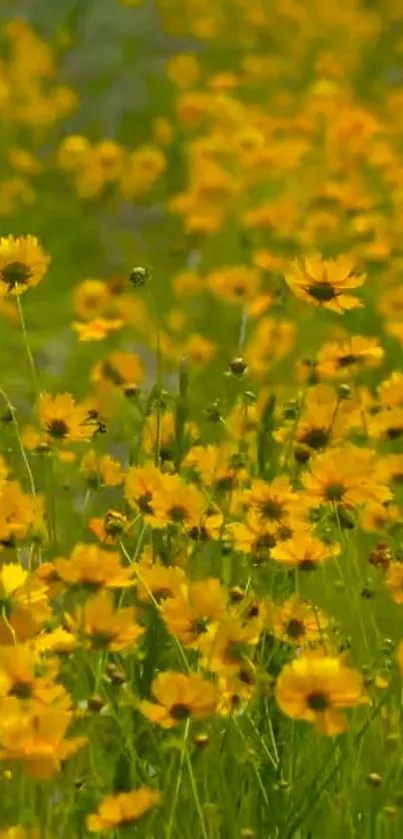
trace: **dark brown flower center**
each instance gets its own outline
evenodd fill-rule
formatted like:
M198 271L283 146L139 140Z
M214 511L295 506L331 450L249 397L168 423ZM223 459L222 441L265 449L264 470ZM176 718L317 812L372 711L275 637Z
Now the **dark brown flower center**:
M19 261L11 262L1 270L1 280L8 286L8 290L10 291L19 286L27 286L32 275L32 270L25 264Z
M22 700L29 699L32 697L32 687L30 683L22 681L17 681L10 692L10 695Z
M336 501L338 502L342 500L345 492L344 486L340 483L332 483L334 484L329 484L326 488L325 492L326 500L331 501Z
M309 709L315 712L323 713L325 711L330 707L330 703L328 695L327 695L321 691L315 691L307 696L307 704Z
M276 521L280 520L283 514L283 509L284 505L280 502L275 499L268 499L260 504L260 510L261 516L267 519L272 521Z
M168 515L172 522L176 523L180 523L184 521L188 518L188 513L186 509L182 506L178 505L175 505L168 510Z
M312 428L306 432L300 440L300 442L316 450L324 448L327 444L329 440L330 435L328 430L323 428Z
M297 640L305 636L305 627L303 621L295 618L291 618L287 623L285 627L285 633L290 639Z
M65 421L61 419L54 419L49 422L47 426L48 432L53 438L58 439L64 439L67 435L69 430L67 425Z
M353 353L341 356L338 360L338 366L342 368L347 367L354 364L358 362L359 358L358 356Z
M115 636L113 632L108 631L97 631L91 635L91 645L93 649L99 650L106 649Z
M312 571L316 570L317 566L317 564L312 558L306 557L298 564L299 569L302 571Z
M141 513L150 515L154 513L151 503L152 498L152 494L149 490L139 496L136 500L137 505Z
M187 719L190 715L190 709L186 704L182 703L176 703L170 708L170 713L171 717L177 721L181 721Z
M331 283L327 281L323 282L316 282L311 284L307 289L308 294L312 297L318 302L328 302L334 299L338 295Z

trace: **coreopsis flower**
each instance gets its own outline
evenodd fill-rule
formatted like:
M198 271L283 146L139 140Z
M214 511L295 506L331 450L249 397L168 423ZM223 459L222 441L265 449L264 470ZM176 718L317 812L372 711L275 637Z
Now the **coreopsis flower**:
M349 293L351 289L359 287L363 284L365 276L353 274L354 262L349 256L341 256L334 260L325 260L316 254L303 260L296 260L290 267L285 276L287 284L293 293L298 297L316 306L329 309L341 314L346 311L362 305L359 299Z
M328 623L326 615L312 604L300 599L297 595L293 595L280 605L269 606L266 627L276 638L287 643L301 647L309 643L323 641Z
M125 493L128 503L144 517L144 519L150 523L154 523L155 514L154 511L154 501L156 493L163 487L163 474L157 467L153 466L138 467L133 466L128 469L125 479Z
M200 719L215 715L218 699L217 684L204 678L199 674L192 673L188 675L172 671L165 671L158 674L152 683L151 690L157 702L152 702L145 700L140 702L139 709L149 720L165 728L171 728L187 718Z
M5 481L0 481L0 545L12 544L17 540L22 540L30 536L44 534L44 499L42 495L33 496L24 493L18 481Z
M108 795L101 802L96 813L89 815L86 824L88 831L93 832L100 833L115 829L120 826L125 827L132 825L160 801L160 793L156 790L143 786L133 791ZM129 3L125 0L126 5L134 5L132 1Z
M114 608L114 599L109 591L101 590L98 594L87 600L83 607L75 612L73 616L68 619L69 630L74 632L78 638L82 638L83 644L87 648L95 650L124 651L134 647L142 636L145 630L136 621L136 610L132 607Z
M323 450L336 441L341 441L345 436L348 428L349 418L353 409L349 401L341 402L334 387L324 384L319 384L309 390L296 427L292 420L274 433L274 437L281 442L286 442L291 434L295 444L302 447L307 454L307 458L316 452Z
M0 296L5 294L20 295L30 288L39 284L45 275L49 265L50 259L39 243L38 239L31 235L16 237L10 236L0 238Z
M352 336L348 339L340 342L325 343L321 348L317 357L317 372L320 377L348 378L353 377L362 370L373 368L381 365L385 353L377 338L369 338L361 336Z
M79 543L73 549L69 558L58 557L52 562L59 578L68 586L86 585L95 587L118 588L127 588L135 585L132 568L124 568L121 564L120 555L116 552L107 551L94 544Z
M115 351L109 355L106 359L96 364L91 372L91 381L96 385L103 387L116 388L120 388L128 384L138 385L142 382L144 375L143 365L139 356L135 353L119 351Z
M242 304L253 299L259 291L260 285L260 276L259 271L255 268L239 265L217 269L211 272L206 279L206 283L214 295L225 301Z
M57 627L50 631L42 633L35 638L35 649L40 653L49 653L62 654L69 653L76 649L79 645L77 638L67 630L61 627Z
M101 341L110 335L110 334L119 330L123 327L124 323L122 319L98 317L90 321L84 322L79 322L75 321L71 325L77 334L80 342L88 342Z
M272 549L276 543L278 534L278 530L276 526L273 522L262 519L260 515L253 510L249 510L244 521L237 521L231 522L226 525L225 532L227 538L231 540L235 549L249 554L253 554L254 558L259 562L270 557ZM291 536L292 530L287 531Z
M45 432L48 444L77 442L90 440L97 429L97 425L90 417L86 405L78 403L70 393L64 393L53 396L47 393L43 393L39 396L37 408L40 428Z
M187 54L181 53L170 58L167 65L167 77L180 89L188 89L194 87L200 75L200 66L196 56L192 54Z
M72 712L56 706L49 706L33 700L22 708L20 700L14 697L8 697L3 706L0 722L0 756L2 760L18 761L29 776L38 780L49 780L61 767L62 763L84 746L87 741L85 737L66 738L67 729L72 721Z
M155 492L153 499L154 520L153 525L157 527L163 527L172 524L187 530L200 526L203 515L206 511L207 505L205 497L195 486L185 483L179 475L173 475L165 474L163 478L162 487Z
M210 629L199 641L199 648L202 654L203 665L206 669L224 676L236 675L245 662L253 657L254 647L258 641L263 624L264 617L263 612L260 619L247 621L243 615L228 613L222 617L218 625L213 624Z
M73 294L73 302L74 310L79 317L87 321L91 321L107 312L111 307L113 298L107 283L99 279L87 278L75 287Z
M339 545L327 545L307 531L297 531L292 538L277 543L270 551L270 559L285 565L292 566L298 568L302 571L307 571L314 570L319 566L333 558L341 551Z
M5 646L0 648L0 708L5 696L15 696L22 701L34 699L47 705L70 706L70 699L63 686L55 681L58 669L53 666L53 672L46 672L46 664L40 657L37 645L17 644L12 646ZM43 674L37 675L41 669ZM50 666L48 662L48 671Z
M326 503L356 506L371 502L387 502L392 498L391 493L382 474L380 461L375 452L355 446L350 443L344 446L326 451L316 456L310 463L310 471L305 472L302 478L303 494L309 506L313 506Z
M167 566L158 561L149 564L144 558L134 566L134 571L137 581L137 597L139 601L155 601L159 603L166 599L176 599L181 597L183 592L183 588L186 587L186 575L183 568L175 566Z
M192 446L185 457L183 463L184 467L192 468L202 480L204 486L211 487L219 491L232 491L235 486L246 481L249 475L247 467L249 459L240 457L237 444L232 442L228 444L203 446L199 445Z
M354 708L368 701L364 693L362 676L358 670L348 667L340 656L324 655L317 652L310 653L306 652L294 659L291 663L284 666L278 678L275 693L277 702L282 711L293 719L306 721L313 724L320 733L333 736L345 730L347 726L346 720L341 710L345 708Z
M48 589L34 574L25 569L17 563L9 563L3 565L0 570L0 602L1 606L0 623L0 643L5 644L14 644L18 641L24 641L35 636L44 622L50 617L51 612L48 600Z
M91 485L113 487L119 486L124 481L124 475L121 463L110 455L100 453L91 448L83 455L80 465L80 471Z
M297 518L297 513L302 519L301 501L295 493L287 476L279 475L270 482L259 479L253 479L250 489L243 490L235 496L234 504L254 512L259 515L262 520L273 525L277 529L289 527L293 518Z
M166 599L160 607L160 613L170 633L174 635L187 647L197 647L199 639L207 630L212 623L218 623L225 613L227 596L218 579L212 578L207 578L200 581L192 582L182 587L180 594Z

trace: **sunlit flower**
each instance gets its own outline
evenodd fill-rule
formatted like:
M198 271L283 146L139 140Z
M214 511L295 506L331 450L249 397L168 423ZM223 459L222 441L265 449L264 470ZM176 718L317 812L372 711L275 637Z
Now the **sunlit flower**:
M0 293L19 295L23 293L29 288L38 285L45 275L51 259L42 248L36 237L28 235L23 237L8 236L0 239Z
M91 420L86 406L77 402L71 394L66 393L53 396L47 393L43 393L39 396L37 409L40 428L46 433L48 443L78 442L91 439L97 428L96 424Z
M363 682L360 672L347 666L341 657L305 653L294 659L291 663L284 666L277 681L276 688L276 699L282 711L293 719L306 721L314 724L319 732L329 736L333 736L345 730L347 726L345 718L341 711L345 708L353 708L367 701L363 689Z
M215 683L207 680L198 674L187 675L171 671L164 671L157 676L151 685L152 693L158 702L151 702L144 700L140 702L140 711L151 721L165 728L171 728L188 718L201 719L215 714L218 700L218 692Z
M87 817L87 829L91 832L103 832L114 829L119 826L125 827L130 825L135 822L153 807L159 803L160 799L160 793L156 790L143 786L134 791L122 793L106 796L100 804L96 813L92 814ZM126 5L133 5L132 0L129 3L125 0Z
M307 257L304 261L297 261L291 266L286 274L286 282L295 295L314 305L332 310L340 313L356 307L362 305L358 299L349 293L351 289L359 287L363 284L365 277L352 274L354 263L348 256L342 256L335 260L324 260L319 256Z

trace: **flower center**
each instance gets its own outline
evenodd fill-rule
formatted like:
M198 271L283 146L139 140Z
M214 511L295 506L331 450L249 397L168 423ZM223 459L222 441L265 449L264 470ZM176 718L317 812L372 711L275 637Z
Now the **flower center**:
M29 280L32 276L32 270L25 264L19 261L11 262L1 270L1 279L8 287L9 291L19 286L24 286L28 285Z
M295 618L291 618L287 623L285 627L285 633L290 639L297 640L305 636L305 629L303 621Z
M347 354L343 356L342 356L338 359L338 363L339 367L343 368L354 364L358 362L359 358L358 356L352 353L351 354Z
M307 704L309 709L315 712L323 713L325 711L330 707L329 697L321 691L313 691L307 698Z
M312 558L308 557L305 557L298 565L299 569L302 571L312 571L316 570L317 566L317 564Z
M325 281L323 282L316 282L310 285L307 289L308 294L315 299L318 303L324 302L328 302L334 299L338 295L329 281Z
M314 449L319 449L324 448L327 444L329 440L330 434L326 429L322 428L312 428L301 438L300 442Z
M32 697L32 687L28 682L18 681L14 685L11 691L10 690L10 695L22 700L28 699Z
M181 721L187 719L190 715L190 709L186 704L182 703L176 703L170 708L170 713L171 717L177 721Z
M137 505L141 513L150 515L154 512L151 504L150 503L152 499L152 494L149 490L139 496L136 500Z
M91 634L91 645L93 649L100 650L107 648L114 637L114 633L104 630L106 631L98 631Z
M334 483L328 485L325 492L326 500L331 501L341 501L344 495L345 490L344 486L340 483Z
M59 419L55 419L50 421L47 425L48 433L53 437L57 439L62 439L66 437L68 433L68 427L64 420Z
M207 618L200 616L193 620L191 625L193 634L198 636L207 632L209 621Z
M168 510L168 515L171 520L176 523L180 523L184 521L188 518L188 514L186 510L183 506L178 505L174 505L173 507Z
M278 501L274 499L269 499L261 503L260 508L261 515L266 518L272 521L276 521L280 520L283 514L283 505Z

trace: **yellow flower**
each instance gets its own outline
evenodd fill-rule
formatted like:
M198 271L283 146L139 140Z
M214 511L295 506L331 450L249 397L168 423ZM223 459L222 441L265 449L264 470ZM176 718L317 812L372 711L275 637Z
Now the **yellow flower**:
M154 517L154 500L156 492L162 488L163 484L163 475L157 467L151 466L140 467L132 466L127 471L125 482L125 493L129 504L141 513L145 520L152 522Z
M138 641L144 633L144 628L135 623L136 612L133 607L114 609L114 601L110 592L102 590L94 597L89 599L73 618L68 621L70 629L83 636L85 646L91 649L121 651L132 648Z
M45 620L49 618L51 613L48 601L48 588L32 574L17 563L9 563L2 566L0 573L0 602L1 606L0 623L0 644L15 644L16 640L23 641L34 636Z
M218 698L217 688L214 683L205 679L200 674L193 674L187 675L171 671L164 671L158 675L152 684L152 692L159 704L143 700L139 704L140 711L151 721L165 728L173 727L189 717L196 719L201 719L215 714Z
M200 68L196 56L189 54L179 54L174 56L168 61L167 70L168 78L179 88L185 90L193 87L197 81L200 73Z
M21 701L13 697L9 697L3 707L3 712L0 718L0 740L1 744L0 755L1 760L21 762L28 775L39 780L45 780L51 778L55 772L60 770L62 762L72 755L86 743L86 737L66 739L65 735L72 718L72 712L61 708L47 706L35 701L28 703L25 711L21 707Z
M371 502L388 502L392 497L384 476L379 458L374 451L357 447L351 444L326 451L318 455L311 461L310 471L303 474L303 481L304 495L309 507L325 503L357 506Z
M80 543L75 546L68 559L61 557L54 560L54 568L59 576L67 585L82 585L105 586L109 588L124 588L133 586L135 582L133 578L133 569L122 567L119 554L102 549L97 545Z
M43 393L39 396L37 408L40 428L47 433L47 442L51 444L57 442L76 442L91 439L97 428L96 423L91 420L86 406L77 402L71 394L65 393L53 396L47 393Z
M164 527L170 524L174 524L186 529L200 526L201 520L208 504L201 492L195 487L184 482L179 475L168 475L163 476L162 487L155 492L153 499L153 525L157 527Z
M112 301L112 296L106 282L102 280L87 278L82 281L74 290L73 300L74 310L82 319L91 321L95 317L100 316L110 308Z
M72 327L77 333L80 342L90 342L103 340L105 338L111 333L117 331L123 327L123 320L119 319L109 319L98 317L93 320L84 323L78 322L73 322Z
M91 449L84 454L80 466L80 471L90 483L100 484L104 486L113 487L118 486L123 482L124 476L121 463L108 454L101 454Z
M324 655L317 653L304 653L283 667L276 684L276 699L282 711L293 719L306 721L314 724L320 733L333 737L346 729L346 721L339 709L352 708L368 701L363 690L363 682L360 672L346 665L341 657Z
M87 829L91 832L102 832L113 829L120 825L126 826L136 821L160 801L160 795L159 791L143 786L134 791L106 796L100 804L96 813L92 814L87 817Z
M273 606L268 608L267 627L274 636L287 643L300 646L312 642L322 640L328 623L326 616L311 604L300 599L295 595L289 598L279 606Z
M243 304L253 299L257 295L260 285L260 278L259 271L255 268L240 265L220 268L210 273L206 279L206 283L214 295L225 301Z
M162 616L170 633L176 636L185 646L196 647L201 636L205 633L212 622L219 622L225 611L227 598L225 590L221 586L220 581L214 578L206 578L201 581L190 582L188 586L183 586L180 594L166 599L160 608Z
M21 237L8 236L0 239L0 293L20 295L29 288L37 285L43 278L50 262L50 258L41 247L36 237L30 235Z
M270 552L270 559L286 565L291 565L305 571L315 570L318 566L334 557L340 550L339 545L326 545L317 538L306 531L297 531L292 538L278 543L274 546Z
M70 699L63 686L53 681L51 674L37 675L37 671L40 667L44 668L44 663L40 660L37 648L26 644L19 644L12 646L5 646L0 648L0 699L9 696L14 696L23 701L34 699L47 705L61 704L65 707L69 707ZM57 676L57 669L53 675Z
M354 262L347 256L341 256L334 260L325 260L318 256L311 256L302 261L296 260L285 275L286 282L295 295L317 306L340 313L362 305L358 299L346 292L363 284L365 277L352 274Z
M362 369L377 367L382 363L384 356L384 351L380 344L379 339L353 335L346 341L325 343L319 351L317 359L317 372L320 377L350 378Z

